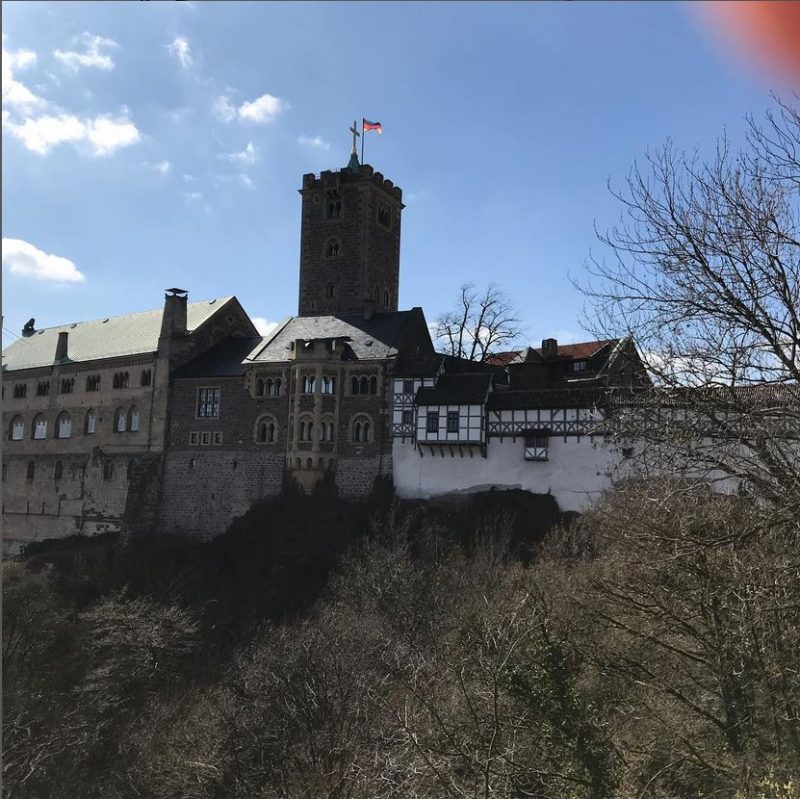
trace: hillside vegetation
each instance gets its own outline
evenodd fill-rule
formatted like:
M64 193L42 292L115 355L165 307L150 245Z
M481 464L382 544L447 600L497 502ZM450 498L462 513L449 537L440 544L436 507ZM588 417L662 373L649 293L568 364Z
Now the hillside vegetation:
M194 545L154 538L128 544L98 540L44 548L24 561L4 563L3 644L4 795L8 797L187 797L281 797L380 798L763 797L787 799L800 793L800 558L797 523L770 517L747 499L712 497L700 489L665 485L656 493L625 485L580 520L563 518L551 498L511 493L482 495L463 504L401 503L381 491L366 505L349 504L322 490L310 498L291 494L258 506L212 544Z

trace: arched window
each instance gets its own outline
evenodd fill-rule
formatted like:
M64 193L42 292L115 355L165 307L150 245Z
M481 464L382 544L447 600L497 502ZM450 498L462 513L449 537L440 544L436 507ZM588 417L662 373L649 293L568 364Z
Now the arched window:
M60 460L56 462L54 468L54 481L58 482L62 479L63 475L63 465Z
M273 390L274 396L280 396L281 390L281 382L282 382L280 378L276 378L273 385Z
M306 418L300 420L299 437L301 442L309 442L313 441L313 420Z
M329 239L326 243L325 247L325 251L326 257L338 257L340 254L340 245L338 239Z
M321 424L321 435L320 440L326 442L332 442L334 435L334 422L330 420L324 420Z
M276 424L271 422L268 426L267 433L267 441L270 443L274 443L276 440Z
M377 393L377 376L371 376L369 383L369 393L373 395Z
M304 376L302 384L302 393L307 394L313 394L315 391L315 376Z
M24 419L20 416L15 416L11 421L9 428L8 438L12 441L22 440L24 437Z
M359 382L357 377L352 377L351 388L351 392L354 396L359 393Z
M259 378L256 383L256 396L265 396L265 384L264 380Z
M366 443L372 441L372 431L370 418L364 415L359 415L354 418L351 429L351 440L355 443Z
M328 283L326 287L326 298L333 298L335 295L335 285L332 283Z
M95 434L97 429L97 418L94 409L90 409L86 412L84 424L84 433L88 435Z
M127 425L129 431L136 432L140 429L140 415L138 410L135 406L130 408L128 412Z
M40 440L45 439L47 435L47 420L45 416L39 413L33 420L32 429L32 435L33 439Z
M267 379L264 384L264 396L273 396L273 383L272 379Z
M57 417L56 430L56 437L60 439L71 438L72 428L71 418L67 412L63 412Z
M359 384L361 394L368 394L369 388L369 384L367 376L361 376Z
M390 304L390 295L388 290L384 290L383 297L383 303L384 307L388 308Z
M277 440L277 432L278 430L275 418L271 416L262 416L257 420L255 438L257 443L275 443Z
M267 439L267 422L260 422L258 425L256 439L258 443L266 443Z
M151 369L146 369L141 371L140 384L142 386L150 386L151 382Z
M118 408L115 414L114 421L114 428L115 432L121 433L126 431L126 426L127 418L126 413L124 408Z
M312 469L313 467L313 459L309 457L307 460L306 464L308 469Z

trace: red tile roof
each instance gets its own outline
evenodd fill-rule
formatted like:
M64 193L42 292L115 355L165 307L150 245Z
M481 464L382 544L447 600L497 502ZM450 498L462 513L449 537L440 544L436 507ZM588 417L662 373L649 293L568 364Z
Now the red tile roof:
M618 339L601 340L579 343L558 345L557 356L566 358L579 359L589 358L604 347L618 343ZM527 349L497 352L486 359L486 364L494 366L506 366L518 357L526 353ZM543 353L541 348L531 348L532 352L541 357Z

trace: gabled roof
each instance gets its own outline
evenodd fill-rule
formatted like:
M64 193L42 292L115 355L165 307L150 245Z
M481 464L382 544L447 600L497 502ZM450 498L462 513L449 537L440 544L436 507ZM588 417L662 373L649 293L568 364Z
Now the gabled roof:
M420 388L417 393L415 402L419 406L450 404L481 404L485 402L489 393L492 381L492 374L487 372L481 373L443 374L438 377L435 387Z
M19 338L3 352L3 370L15 370L51 366L54 361L59 332L68 332L68 359L73 362L84 362L116 357L153 353L157 350L163 315L163 308L92 321L69 324L38 330L31 336ZM199 328L227 304L236 299L232 296L204 301L189 303L187 307L187 328L190 333Z
M303 316L290 318L265 345L250 358L252 363L288 361L293 357L291 346L294 341L326 340L335 339L343 342L345 358L356 360L380 360L400 355L407 336L419 322L421 310L416 308L408 311L374 313L368 321L362 314L352 314L337 316Z
M175 378L193 378L238 377L245 374L245 368L244 361L254 352L258 351L267 339L261 336L251 337L231 336L218 343L178 369L175 373Z

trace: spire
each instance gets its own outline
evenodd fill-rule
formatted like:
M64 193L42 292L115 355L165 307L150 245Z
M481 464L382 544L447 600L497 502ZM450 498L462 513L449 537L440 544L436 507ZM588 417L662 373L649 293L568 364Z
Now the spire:
M353 139L350 159L346 168L353 170L359 170L360 164L357 153L356 139L361 135L358 131L357 126L357 120L354 120L353 125L349 130L353 135Z

